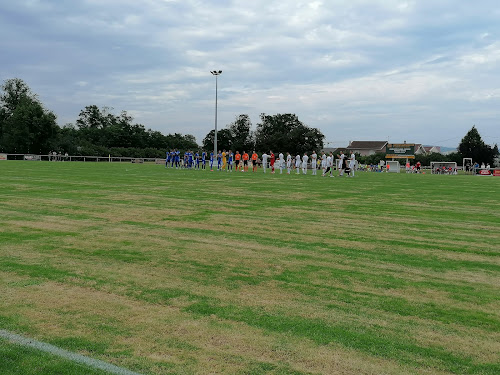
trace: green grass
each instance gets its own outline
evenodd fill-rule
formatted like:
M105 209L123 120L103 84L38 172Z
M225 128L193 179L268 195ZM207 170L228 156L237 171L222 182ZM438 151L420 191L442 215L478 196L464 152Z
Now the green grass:
M0 221L0 327L146 374L195 374L200 373L263 374L377 373L398 374L500 374L500 179L460 175L453 176L359 173L355 179L254 173L216 173L165 169L161 166L106 163L9 162L1 162ZM51 363L55 360L30 350L23 350L22 366L5 368L6 373L30 373L34 363ZM12 352L12 346L4 342L0 350Z
M37 350L16 345L17 344L11 344L0 338L0 373L3 375L17 375L21 374L40 375L52 374L63 375L105 375L105 372L89 368L86 366L62 359L58 357L41 352Z

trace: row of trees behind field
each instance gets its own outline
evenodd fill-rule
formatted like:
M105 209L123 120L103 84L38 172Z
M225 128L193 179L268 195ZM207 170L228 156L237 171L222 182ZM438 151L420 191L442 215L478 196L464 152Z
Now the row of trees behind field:
M90 105L81 110L75 123L58 126L56 122L56 114L45 108L38 98L22 80L16 78L5 81L1 87L2 93L0 97L0 152L13 153L27 153L46 154L53 151L75 155L106 155L130 157L164 157L167 150L178 149L182 151L204 149L213 151L214 141L214 130L210 131L204 138L202 146L198 145L193 135L176 133L165 135L158 131L147 129L141 124L134 123L132 117L125 110L117 115L113 113L111 108ZM235 121L225 128L218 131L218 148L238 150L267 150L274 148L299 153L323 148L324 135L317 129L304 125L295 114L261 115L261 123L257 124L257 131L251 131L252 124L248 115L244 114L236 117Z
M67 124L62 127L57 125L55 114L43 106L39 99L20 78L6 80L0 87L0 152L46 154L53 151L75 155L107 155L129 157L164 157L166 151L177 149L183 151L204 149L210 151L214 148L214 130L209 131L200 146L193 135L176 133L166 135L133 122L133 118L125 111L115 115L111 108L89 105L82 109L74 124ZM295 155L314 150L318 152L323 148L325 137L319 129L307 126L294 114L282 114L270 115L262 113L254 132L251 120L247 114L238 115L233 122L217 132L218 148L229 150L268 152L270 150L281 151L285 150ZM498 147L486 145L474 126L462 140L457 151L449 155L435 154L417 156L416 160L427 166L432 161L455 161L461 165L463 157L472 157L474 161L493 164L493 160L498 154ZM383 153L364 157L358 156L358 160L363 163L375 164L386 157Z

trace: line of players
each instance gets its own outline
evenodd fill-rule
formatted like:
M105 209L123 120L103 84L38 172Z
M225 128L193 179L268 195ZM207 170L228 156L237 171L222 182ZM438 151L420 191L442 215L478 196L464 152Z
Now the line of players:
M253 173L257 171L259 159L258 155L255 151L250 155L245 151L241 154L237 150L234 154L231 150L227 151L219 151L214 159L214 152L207 154L205 151L193 153L192 151L186 151L181 160L181 154L179 150L174 150L166 153L166 168L206 169L208 160L210 170L233 172L233 166L235 171L248 172L250 162L251 164ZM284 153L279 153L277 159L272 150L269 154L263 152L261 160L264 174L267 172L268 164L272 174L275 174L275 168L279 169L281 175L286 167L287 174L291 174L292 170L295 166L296 174L302 173L307 174L308 165L311 164L312 174L317 175L317 169L321 168L323 177L328 175L333 178L333 171L335 162L335 158L332 151L328 155L322 151L320 159L314 150L310 157L306 152L302 156L298 153L294 158L288 151L286 154L286 160ZM356 161L354 151L350 153L349 160L342 151L337 155L338 161L339 176L343 176L345 171L347 176L354 177L354 171Z

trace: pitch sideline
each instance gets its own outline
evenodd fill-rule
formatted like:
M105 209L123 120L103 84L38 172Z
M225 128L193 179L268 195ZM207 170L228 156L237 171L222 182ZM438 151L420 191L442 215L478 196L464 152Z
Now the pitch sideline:
M50 344L41 342L36 340L23 337L23 336L0 329L0 337L4 338L10 342L26 347L32 348L78 363L83 364L89 367L105 371L112 374L121 375L141 375L141 374L128 370L100 360L91 358L86 356L68 351L57 347Z

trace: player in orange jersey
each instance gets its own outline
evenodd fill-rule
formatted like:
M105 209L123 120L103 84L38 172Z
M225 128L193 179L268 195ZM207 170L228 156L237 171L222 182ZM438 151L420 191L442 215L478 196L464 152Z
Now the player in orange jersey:
M255 172L257 169L257 162L258 156L256 152L254 151L253 151L252 155L251 159L252 157L252 164L253 170L251 171Z
M235 170L238 171L239 171L239 167L241 158L241 153L240 155L239 151L236 151L235 156L234 154L235 162Z
M243 160L243 168L242 172L247 172L248 170L248 165L249 155L244 150L243 152L242 158Z

